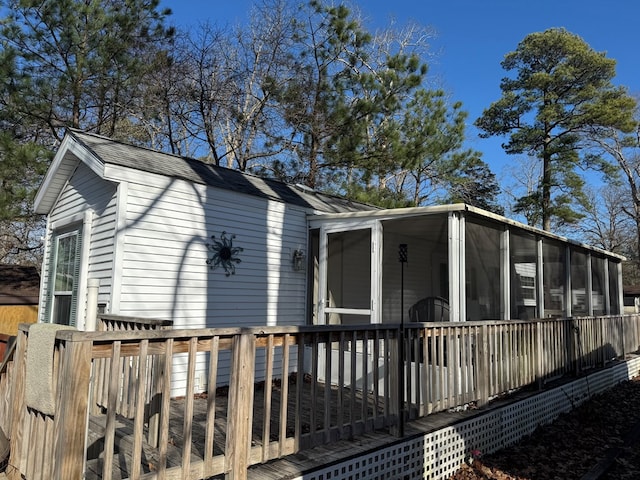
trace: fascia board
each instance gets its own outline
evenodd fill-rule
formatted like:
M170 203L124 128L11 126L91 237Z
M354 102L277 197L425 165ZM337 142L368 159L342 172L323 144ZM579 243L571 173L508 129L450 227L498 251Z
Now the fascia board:
M38 214L48 214L55 204L62 190L80 162L85 164L100 177L104 178L104 166L103 162L87 149L76 141L71 135L66 135L63 140L50 166L36 195L34 203L34 212Z

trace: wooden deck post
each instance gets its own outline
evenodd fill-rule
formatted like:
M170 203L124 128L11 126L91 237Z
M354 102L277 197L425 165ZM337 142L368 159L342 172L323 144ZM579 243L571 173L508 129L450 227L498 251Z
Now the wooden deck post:
M226 461L226 472L225 479L230 480L246 480L249 461L251 443L253 399L254 389L254 370L256 351L256 339L251 331L244 331L234 338L233 344L232 361L229 391L229 403L231 407L229 412L225 451Z
M479 337L477 341L478 356L477 367L475 374L478 384L478 407L485 406L488 402L490 385L490 367L489 350L488 325L484 324L479 328Z
M619 326L618 335L620 339L621 349L621 355L622 359L626 359L626 351L625 332L626 320L624 316L618 316L617 318L618 322L616 322Z
M160 355L154 355L151 364L151 397L149 402L148 417L148 444L157 448L159 444L160 430L160 417L162 404L163 388L163 378L165 374L166 364L167 363L165 357Z
M543 332L543 323L538 319L535 323L535 327L536 329L534 347L535 345L535 374L537 386L539 390L542 390L544 383L544 377L545 373L544 371Z
M16 348L14 359L13 385L11 394L11 427L9 435L11 443L11 447L9 464L13 467L7 469L7 475L10 480L18 480L22 478L21 471L21 465L23 463L22 453L25 449L23 444L24 438L24 432L23 427L26 408L25 403L26 352L27 344L27 336L25 331L19 330L16 342Z
M65 343L61 360L60 379L64 379L64 387L58 390L54 421L54 479L61 479L83 478L84 458L88 408L89 386L90 381L92 346L90 341L71 341Z
M582 363L585 362L584 353L581 348L581 339L582 331L581 326L577 324L575 319L569 319L569 326L570 330L569 337L569 363L573 361L574 363L574 374L577 378L580 374L582 369ZM589 324L583 321L583 325L585 325L585 331Z

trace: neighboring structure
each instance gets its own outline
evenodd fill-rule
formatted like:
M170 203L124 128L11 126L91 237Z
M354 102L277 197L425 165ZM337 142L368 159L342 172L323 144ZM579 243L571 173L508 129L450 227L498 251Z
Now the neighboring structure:
M510 319L619 313L622 305L621 257L571 241L465 205L383 210L189 159L124 144L96 135L71 130L65 137L35 200L36 213L48 215L39 321L71 324L84 329L88 279L99 279L99 305L111 314L169 319L179 328L379 322L409 321L409 310L417 320L453 320ZM407 263L399 262L399 245L404 245Z
M624 313L640 313L640 286L636 285L625 285L623 289L624 299Z
M40 278L38 270L34 267L1 264L0 269L0 362L2 362L7 345L17 333L19 323L36 323L38 316L38 309Z
M29 267L14 265L0 265L0 335L16 335L18 323L32 323L37 321L40 280L39 271L34 267Z

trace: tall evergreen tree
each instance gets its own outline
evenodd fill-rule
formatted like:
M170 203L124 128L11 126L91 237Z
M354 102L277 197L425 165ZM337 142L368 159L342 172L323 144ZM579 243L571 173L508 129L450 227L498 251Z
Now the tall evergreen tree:
M159 0L61 0L51 1L29 0L1 0L0 7L8 14L1 23L0 36L6 55L14 57L16 67L13 78L8 78L3 88L17 94L10 97L12 104L6 106L22 117L29 119L37 130L56 139L61 138L63 127L74 127L114 135L119 121L131 113L137 87L153 60L152 53L157 44L172 36L172 30L165 28L163 22L169 10L158 11Z
M449 104L444 92L426 88L427 68L419 51L412 50L408 45L419 44L385 32L379 35L371 35L361 21L344 5L328 6L318 1L311 1L309 16L299 21L290 56L290 76L284 81L273 81L268 85L277 99L286 126L281 144L295 155L290 163L276 162L273 170L287 178L314 187L331 189L366 202L387 206L421 205L443 199L445 190L460 181L469 186L469 179L462 172L477 168L487 168L478 153L463 148L466 115L459 102ZM495 180L487 190L476 189L474 195L496 195L497 187ZM408 29L409 35L424 32Z
M45 149L31 142L25 143L19 143L10 132L2 131L0 135L0 263L19 263L31 265L37 265L41 259L40 236L41 218L33 213L33 202L35 194L34 179L40 179L45 173L50 155Z
M543 163L542 174L537 191L520 201L522 209L530 209L534 203L540 211L542 228L549 230L554 217L566 222L574 222L580 217L571 204L582 197L583 181L576 168L602 168L608 166L602 160L582 151L585 136L592 126L612 126L626 131L634 127L632 116L635 103L624 88L613 86L612 81L615 75L615 61L594 50L580 37L558 27L528 35L515 50L505 56L501 67L514 74L501 80L502 97L490 106L476 122L484 137L495 135L508 136L508 141L502 146L508 154L533 154Z
M52 155L51 150L62 137L66 127L76 127L121 138L120 125L135 122L136 112L141 106L137 94L145 76L150 70L159 45L172 37L172 30L165 28L163 22L169 11L158 11L159 0L0 0L0 12L6 16L0 20L0 178L3 184L0 199L0 236L2 240L0 261L37 264L41 247L42 218L32 214L32 202Z
M467 112L463 111L461 102L448 103L445 91L418 89L405 107L398 129L400 134L396 154L402 160L401 169L397 172L395 180L401 179L404 189L411 192L411 201L414 206L422 205L436 201L462 201L494 211L502 212L495 202L499 189L494 176L487 165L482 161L480 152L464 148ZM476 180L475 175L482 175ZM483 182L482 189L479 182Z

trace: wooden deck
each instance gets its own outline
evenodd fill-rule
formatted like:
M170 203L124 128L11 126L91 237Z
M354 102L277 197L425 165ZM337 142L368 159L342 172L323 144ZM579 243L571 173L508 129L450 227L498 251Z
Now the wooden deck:
M467 418L471 413L448 413L452 408L467 404L485 405L490 398L528 386L539 388L556 378L570 376L605 365L638 349L640 342L640 315L520 321L413 324L402 329L397 325L266 327L227 329L165 329L163 323L151 324L149 320L106 316L100 321L111 326L100 332L57 331L52 355L56 403L53 415L40 412L25 400L26 362L31 327L21 326L13 359L0 367L0 425L7 427L11 445L8 474L10 480L86 479L173 479L196 480L212 478L290 478L344 458L357 457L380 446L397 444L404 429L404 437L428 433L448 424ZM185 392L196 392L205 379L206 393L185 396Z
M291 454L263 463L257 463L249 468L247 478L251 480L285 480L299 477L316 469L351 458L355 458L398 442L399 438L391 433L387 427L379 430L357 434L347 439L336 440ZM537 389L526 389L491 403L480 409L473 408L456 411L443 411L409 421L405 425L405 439L426 434L447 427L515 401L537 394ZM120 467L114 470L113 480L130 479L133 438L133 421L120 417L116 429L116 446L113 463ZM173 400L171 405L170 438L168 453L168 468L181 466L184 447L183 427L185 398ZM194 395L192 435L192 463L196 464L203 459L205 444L206 418L208 400L206 395ZM215 452L225 452L226 422L224 416L228 406L228 397L220 393L216 398L216 407L219 417L216 422L216 435ZM102 479L103 451L100 444L91 444L87 454L87 480ZM157 449L145 443L143 450L142 477L153 476L158 460ZM106 416L94 415L90 417L89 437L100 438L104 435ZM262 445L263 432L254 429L252 447L259 449ZM362 398L358 391L354 406L358 409L363 407ZM310 425L308 417L302 423L303 431L309 432ZM264 416L264 411L259 407L254 409L254 416ZM371 395L366 403L370 409L374 402ZM257 387L256 399L260 400L262 389ZM223 479L225 475L219 474L209 479ZM291 421L288 426L292 431L295 427L295 422ZM312 401L303 408L309 411ZM324 396L320 396L319 401L324 402ZM295 382L290 382L291 387L295 387ZM261 405L261 401L254 404Z

